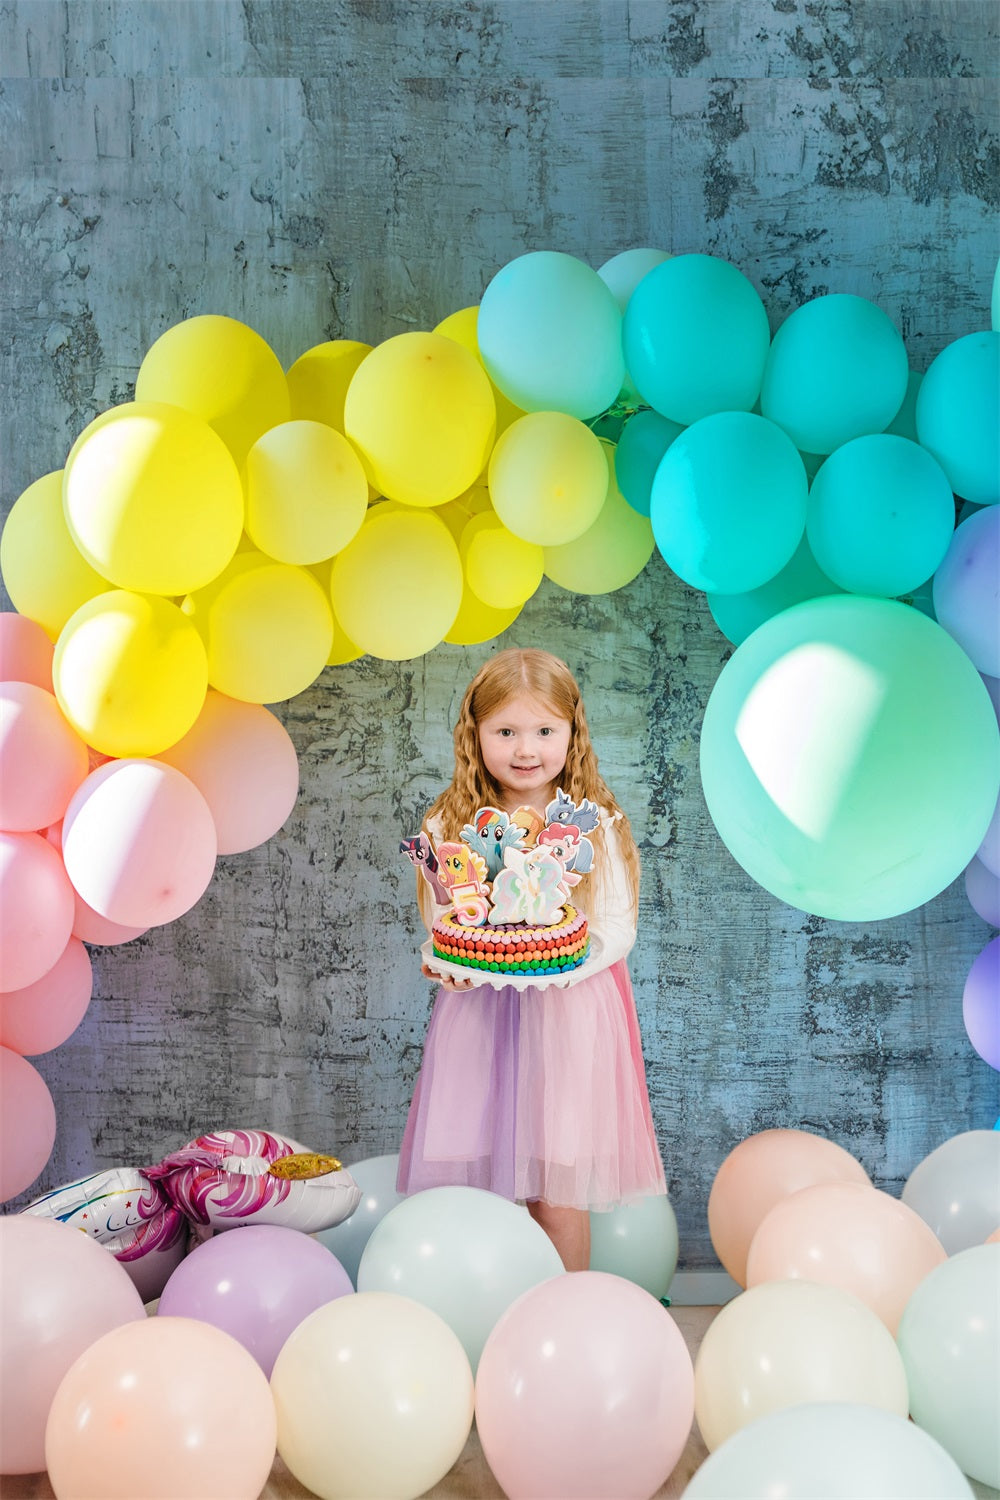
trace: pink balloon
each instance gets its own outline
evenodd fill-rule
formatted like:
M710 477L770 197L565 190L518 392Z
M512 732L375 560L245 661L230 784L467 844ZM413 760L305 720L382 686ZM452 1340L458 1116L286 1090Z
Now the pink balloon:
M737 1145L722 1162L711 1188L708 1205L708 1218L711 1241L723 1266L740 1286L746 1286L746 1259L751 1240L766 1214L785 1196L819 1182L846 1180L868 1185L870 1180L860 1163L839 1145L809 1132L790 1129L772 1129L755 1134Z
M145 1320L143 1304L127 1273L104 1248L60 1223L26 1214L0 1217L0 1252L4 1269L0 1284L0 1320L4 1333L0 1346L0 1474L34 1473L45 1468L44 1435L49 1409L60 1381L78 1356L104 1333L128 1321Z
M22 1192L36 1179L48 1160L54 1143L56 1125L55 1110L47 1084L30 1062L7 1047L0 1047L0 1202L4 1202Z
M73 925L73 936L88 944L106 946L118 945L131 941L148 930L146 926L132 927L112 922L95 911L88 905L74 888L75 910ZM45 838L62 854L62 820L45 829ZM110 758L106 757L94 763L94 752L91 752L91 768L95 770L97 764L108 763Z
M799 1279L838 1286L868 1305L894 1334L912 1291L933 1269L947 1259L947 1253L933 1231L915 1211L885 1192L852 1182L826 1182L799 1191L772 1207L753 1237L747 1260L747 1288L767 1282Z
M70 798L88 773L88 748L67 722L54 695L33 684L13 681L0 683L0 828L10 831L38 831L63 816Z
M51 692L53 687L52 672L54 644L40 624L17 613L4 612L0 614L0 681L19 681L33 684Z
M994 1069L1000 1070L1000 936L993 938L974 960L965 983L963 997L963 1017L969 1039L978 1055Z
M84 1016L92 996L93 976L89 954L81 941L73 936L54 966L34 983L18 990L0 993L0 1045L26 1056L40 1055L62 1044L75 1030Z
M215 822L220 856L245 851L267 841L283 826L295 803L299 782L298 761L292 740L276 716L261 705L235 700L209 688L201 714L188 735L157 757L187 775L205 797Z
M615 1497L619 1500L645 1500L657 1491L676 1465L689 1435L694 1413L694 1374L685 1341L669 1313L644 1288L608 1273L587 1271L550 1278L524 1293L503 1314L486 1341L476 1379L476 1420L486 1459L509 1500Z
M216 832L207 803L192 782L176 769L153 759L121 759L107 763L89 775L72 799L62 824L63 858L72 883L89 907L116 924L136 927L160 925L174 920L194 906L211 880L216 858Z
M276 1448L276 1416L268 1382L254 1360L239 1343L215 1327L189 1319L155 1317L121 1326L102 1336L80 1355L64 1377L52 1401L46 1432L45 1452L50 1481L60 1500L135 1500L256 1500L270 1475Z
M171 1274L159 1301L158 1316L185 1316L212 1324L238 1340L256 1360L268 1378L283 1344L303 1319L328 1302L355 1291L350 1278L333 1254L317 1241L297 1230L265 1225L247 1226L238 1231L219 1234L194 1249Z
M42 835L31 833L0 833L0 991L20 989L40 978L55 964L65 949L71 935L74 913L73 890L59 854Z

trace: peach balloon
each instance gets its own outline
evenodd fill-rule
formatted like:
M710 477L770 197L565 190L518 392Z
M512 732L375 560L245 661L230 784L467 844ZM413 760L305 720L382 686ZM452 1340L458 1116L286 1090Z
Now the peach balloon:
M261 705L233 699L210 688L199 718L187 735L158 758L185 774L204 796L216 826L219 855L243 852L267 841L281 828L295 805L299 783L298 761L292 740L276 716Z
M916 1212L882 1190L849 1182L830 1182L806 1188L780 1201L764 1218L752 1239L747 1260L747 1286L799 1278L838 1286L865 1301L894 1335L910 1295L931 1270L948 1258L936 1235Z
M13 681L0 683L0 828L10 831L39 831L62 817L73 794L88 773L89 763L87 746L66 720L53 693L31 683Z
M72 799L63 823L63 856L72 884L94 911L123 926L161 925L179 917L194 905L210 883L216 859L216 832L207 803L192 782L173 767L152 759L125 759L109 762L91 774Z
M74 911L73 890L59 854L43 836L37 833L4 833L0 834L0 991L20 989L42 977L59 959L71 935Z
M55 1110L47 1084L30 1062L7 1047L0 1047L0 1201L5 1202L30 1186L42 1171L51 1153L55 1137Z
M723 1161L713 1181L708 1204L708 1218L711 1241L724 1268L740 1286L746 1286L746 1260L751 1240L763 1218L785 1196L820 1182L846 1180L869 1186L871 1181L861 1164L838 1144L809 1132L791 1129L773 1129L754 1134L735 1147Z
M234 1338L209 1324L184 1317L152 1318L120 1326L103 1335L77 1358L62 1380L51 1404L45 1438L46 1467L58 1500L135 1500L256 1500L268 1478L275 1455L276 1417L267 1381L253 1357Z
M111 1328L145 1318L142 1301L125 1269L103 1247L60 1222L24 1213L0 1217L0 1323L4 1332L0 1348L0 1474L34 1473L45 1468L45 1426L52 1400L64 1375L79 1355Z
M40 624L18 613L4 611L0 616L0 680L29 682L48 691L52 691L52 665L54 653L54 644Z
M767 1283L742 1293L723 1307L706 1332L695 1360L695 1414L704 1440L710 1451L760 1416L787 1407L818 1401L859 1402L907 1417L908 1389L902 1358L891 1334L868 1306L842 1288L799 1280Z
M24 1056L43 1054L62 1044L73 1033L85 1014L92 995L93 979L91 962L84 944L77 938L71 937L62 955L48 972L32 984L14 991L0 993L0 1044Z

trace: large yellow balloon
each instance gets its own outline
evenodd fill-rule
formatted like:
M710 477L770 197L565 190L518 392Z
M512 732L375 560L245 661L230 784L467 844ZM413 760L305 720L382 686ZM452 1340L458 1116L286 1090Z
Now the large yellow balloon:
M469 350L478 361L482 363L477 334L479 311L478 304L453 312L436 326L433 331L453 340ZM525 413L511 401L490 381L496 406L496 431L498 435Z
M609 470L602 443L582 421L561 412L537 412L521 417L498 439L489 465L489 490L499 519L516 535L544 547L562 544L582 535L596 520L609 488Z
M108 590L108 580L93 569L79 551L67 527L63 507L63 470L54 471L36 480L17 499L8 516L0 540L0 571L16 611L39 624L54 641L71 615L90 598Z
M472 591L466 582L457 616L443 639L450 644L463 645L477 644L496 638L516 620L523 606L519 605L505 610L499 610L483 603Z
M331 427L313 420L294 420L272 428L255 443L248 454L244 479L247 532L259 550L278 561L294 564L311 564L333 556L356 534L366 514L369 489L361 461L346 438Z
M63 502L68 530L85 559L114 586L138 592L180 595L205 585L225 567L237 548L243 524L243 494L237 468L228 450L207 422L176 406L136 402L107 411L81 433L70 451L63 477Z
M136 384L136 401L167 402L196 414L212 426L241 465L250 447L267 428L290 419L289 385L276 355L260 335L240 321L220 315L195 316L171 327L154 342L141 363Z
M271 703L291 698L309 686L323 670L331 649L333 626L331 605L319 582L306 568L278 563L259 552L240 552L216 581L186 598L182 606L206 645L209 684L228 696L250 702Z
M331 573L331 593L338 619L346 635L363 651L386 660L407 660L422 655L440 643L454 622L462 598L463 576L458 548L446 525L433 513L401 507L374 506L356 538L334 560Z
M578 593L604 594L625 586L641 573L652 555L655 546L650 519L632 508L621 493L615 479L613 445L602 442L607 457L611 478L606 499L595 521L582 535L565 544L546 548L544 552L544 570L547 576L561 587Z
M468 586L486 604L500 611L522 605L537 589L543 576L544 550L536 544L525 540L507 529L493 511L472 516L462 531L459 547Z
M287 380L291 405L290 413L292 420L305 419L324 423L344 433L344 405L348 387L360 364L373 347L369 344L351 340L332 340L307 350L287 370Z
M56 644L53 662L53 687L65 717L89 745L106 755L119 758L154 756L177 742L189 731L202 709L207 689L206 652L197 632L176 605L160 597L112 589L86 602L69 618Z
M371 482L381 494L412 506L429 507L454 499L471 485L483 471L495 436L496 410L490 382L478 360L454 340L432 333L414 332L397 336L376 347L359 367L349 387L345 405L345 433L362 455Z

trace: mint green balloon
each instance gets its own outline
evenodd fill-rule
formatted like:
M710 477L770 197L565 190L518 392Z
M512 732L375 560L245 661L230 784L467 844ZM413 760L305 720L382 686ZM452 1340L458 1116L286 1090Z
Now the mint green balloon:
M812 598L843 592L819 567L809 546L808 540L804 535L792 558L780 572L756 589L741 593L708 593L707 600L712 616L724 636L738 646L756 629L767 620L796 604Z
M635 413L625 423L617 440L616 469L619 487L631 507L642 515L649 517L652 486L658 466L671 443L684 429L678 424L648 408Z
M968 656L942 628L918 611L894 601L845 594L806 601L763 623L735 652L718 677L704 715L700 754L702 783L708 810L727 849L749 875L778 899L805 912L842 921L869 922L897 916L935 897L963 872L982 840L1000 792L1000 733L988 692Z
M898 414L907 392L908 364L902 337L890 318L871 301L845 293L817 297L792 312L775 333L765 367L761 392L761 412L790 435L798 448L810 453L827 454L855 437L884 431Z
M606 1212L590 1211L591 1244L589 1269L618 1275L640 1286L659 1300L666 1297L675 1274L679 1251L677 1220L672 1205L664 1193L617 1206Z
M808 485L802 459L789 438L767 419L748 412L724 412L698 420L676 437L658 466L651 491L650 514L656 544L667 563L686 583L706 591L736 593L755 589L777 574L790 560L803 536Z
M928 368L916 401L916 424L919 441L939 462L956 494L966 500L983 505L1000 502L1000 331L971 333L946 346Z
M856 593L895 597L911 592L933 575L946 554L956 525L952 489L941 467L925 449L903 437L881 434L853 439L831 454L818 472L810 489L806 526L809 543L819 566L842 588Z
M613 404L626 377L621 342L621 314L615 296L596 271L577 258L560 252L544 251L525 254L505 265L488 284L479 308L477 336L481 358L492 381L506 397L525 412L558 411L585 420L599 415Z
M770 337L767 315L758 292L740 269L720 258L698 253L673 257L650 271L636 286L626 308L623 329L625 359L630 376L644 400L660 414L684 426L722 411L750 411L758 398Z

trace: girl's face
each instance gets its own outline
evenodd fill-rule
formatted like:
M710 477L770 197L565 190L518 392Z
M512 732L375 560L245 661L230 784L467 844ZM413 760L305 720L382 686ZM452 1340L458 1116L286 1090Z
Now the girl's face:
M480 721L478 728L479 742L484 766L503 792L503 810L511 812L521 805L530 805L540 813L555 796L568 753L571 731L570 721L555 714L544 704L526 694L519 694L494 713Z

